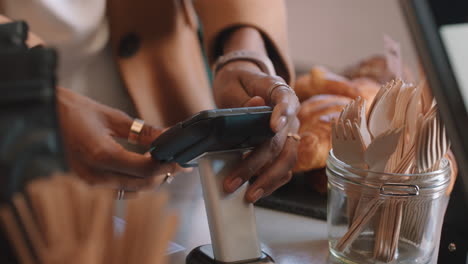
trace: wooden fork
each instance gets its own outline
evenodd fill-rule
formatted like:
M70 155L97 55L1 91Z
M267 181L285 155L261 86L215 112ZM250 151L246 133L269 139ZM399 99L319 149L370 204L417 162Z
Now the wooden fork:
M332 145L335 156L340 160L353 167L358 168L364 169L365 165L364 158L365 146L359 132L355 130L353 123L349 119L344 122L340 119L333 123L332 124Z

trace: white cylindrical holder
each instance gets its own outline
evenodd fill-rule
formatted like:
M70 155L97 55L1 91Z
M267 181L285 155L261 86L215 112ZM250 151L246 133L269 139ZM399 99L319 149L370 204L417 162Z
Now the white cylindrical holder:
M233 262L258 259L262 257L262 253L257 233L255 216L253 204L246 202L244 197L249 183L248 182L243 185L235 192L231 194L226 194L223 189L223 179L236 168L242 157L242 152L238 151L230 151L232 152L209 153L200 158L198 162L206 210L210 232L214 257L217 261L226 262Z

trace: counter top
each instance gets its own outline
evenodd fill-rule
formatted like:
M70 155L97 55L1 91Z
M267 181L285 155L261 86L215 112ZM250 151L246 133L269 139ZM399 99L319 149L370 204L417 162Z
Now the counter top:
M327 230L325 221L318 220L282 212L256 207L257 226L260 239L262 243L263 250L273 257L276 263L287 264L305 263L312 264L329 263L328 256ZM202 194L199 176L197 170L191 173L179 175L171 184L163 187L169 191L171 199L170 207L178 212L180 216L180 220L178 231L173 241L186 249L172 254L170 254L168 263L173 264L185 264L185 258L193 248L206 244L210 244L210 237Z

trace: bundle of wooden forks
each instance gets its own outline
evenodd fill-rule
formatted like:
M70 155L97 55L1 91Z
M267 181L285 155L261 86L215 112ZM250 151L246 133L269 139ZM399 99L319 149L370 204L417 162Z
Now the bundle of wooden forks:
M400 80L395 80L383 86L376 96L366 115L365 101L358 98L345 107L338 119L332 124L332 145L334 156L352 167L378 173L419 174L438 170L441 162L449 149L449 144L444 127L439 117L436 104L428 92L424 82L417 86L407 84ZM386 262L394 260L396 253L400 232L410 233L412 241L418 241L421 237L424 230L416 228L418 217L428 213L430 209L418 211L420 215L416 216L407 215L403 218L404 213L410 214L412 210L406 204L407 210L403 210L403 201L399 199L379 199L378 195L369 198L369 195L362 194L355 196L349 194L348 199L348 216L350 220L350 226L348 231L335 246L337 250L344 251L361 233L375 214L380 212L379 223L375 223L376 227L374 251L374 258ZM372 177L372 173L368 173L366 177ZM421 206L415 203L415 207Z
M114 193L107 190L92 188L73 176L67 175L57 175L49 178L37 180L29 184L26 188L25 194L18 193L13 197L11 205L3 205L0 209L0 222L16 252L19 262L25 264L40 263L44 264L81 263L91 264L110 263L122 264L127 263L166 263L165 255L169 240L174 234L177 220L175 215L164 210L168 197L163 194L149 193L128 202L126 217L126 225L123 233L116 232L113 222L114 204Z

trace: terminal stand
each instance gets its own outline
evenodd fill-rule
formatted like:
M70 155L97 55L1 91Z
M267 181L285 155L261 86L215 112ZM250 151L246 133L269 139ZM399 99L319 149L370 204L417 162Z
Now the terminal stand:
M242 150L231 150L231 151L207 153L202 156L198 159L198 163L209 227L212 244L201 246L194 249L187 257L186 264L224 264L233 263L240 264L263 264L274 263L271 257L262 251L257 233L255 216L253 204L246 202L244 197L249 183L246 183L242 186L234 193L230 194L226 194L223 189L223 180L238 164L242 160Z

